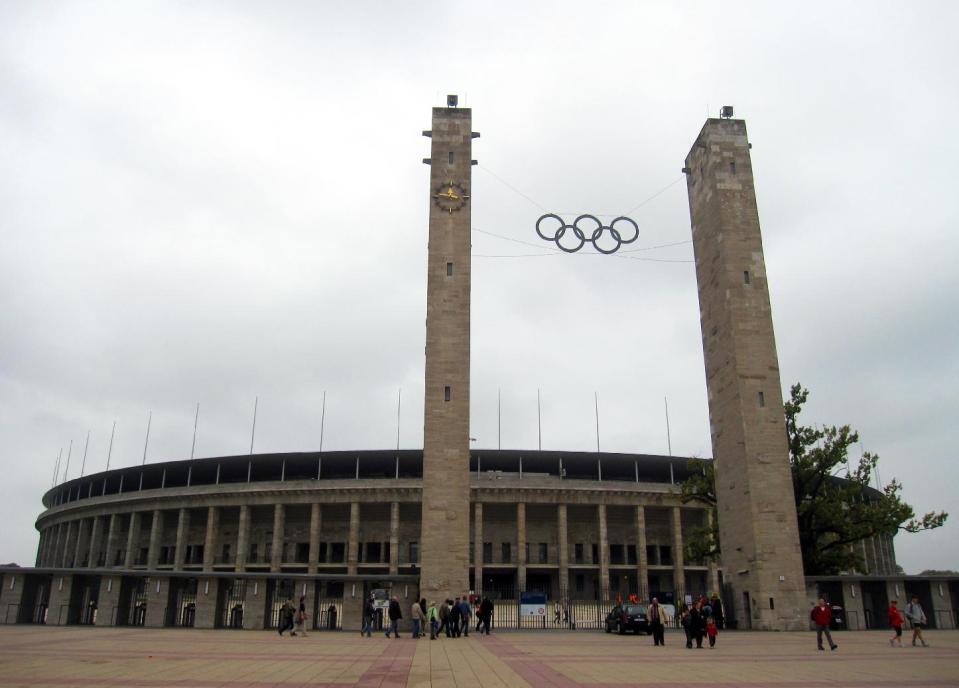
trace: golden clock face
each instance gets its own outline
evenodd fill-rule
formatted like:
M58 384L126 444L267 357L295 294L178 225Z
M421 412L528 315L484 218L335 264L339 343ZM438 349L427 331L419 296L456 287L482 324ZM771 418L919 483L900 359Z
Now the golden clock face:
M451 213L462 208L470 197L461 185L452 181L443 184L436 189L433 195L434 203L441 209Z

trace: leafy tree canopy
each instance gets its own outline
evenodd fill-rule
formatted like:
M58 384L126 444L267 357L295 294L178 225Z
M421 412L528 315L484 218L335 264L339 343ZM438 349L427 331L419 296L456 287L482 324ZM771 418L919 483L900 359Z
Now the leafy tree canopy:
M917 532L942 526L949 515L945 512L929 512L919 517L901 497L902 484L894 479L880 491L871 489L870 484L878 462L878 455L865 452L858 460L849 458L849 448L859 441L858 434L848 426L808 427L799 424L799 415L808 398L808 390L797 384L790 389L790 400L785 403L786 428L804 568L807 575L833 575L842 571L865 570L860 549L850 545L876 535L894 535L900 531ZM696 470L682 485L682 501L702 503L714 510L716 502L713 463L694 459ZM692 559L717 557L720 552L716 519L712 518L714 527L691 533L686 545L687 555Z

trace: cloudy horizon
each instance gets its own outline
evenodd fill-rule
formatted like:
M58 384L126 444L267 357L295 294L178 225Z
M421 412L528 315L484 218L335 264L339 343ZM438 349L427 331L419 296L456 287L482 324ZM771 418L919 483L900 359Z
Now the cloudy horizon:
M667 454L664 399L668 399L672 454L712 456L683 161L705 119L729 103L748 125L784 396L797 380L811 391L803 423L854 426L863 450L879 454L881 480L899 479L917 513L943 509L953 514L941 530L896 538L897 558L907 572L958 568L953 417L959 405L957 225L952 118L959 100L951 75L959 53L951 34L959 13L951 3L853 5L825 3L607 3L588 10L575 3L490 4L481 11L467 4L313 3L65 3L53 5L13 2L0 7L0 308L0 465L4 472L0 561L32 565L37 543L35 523L59 453L72 444L70 477L78 475L88 430L87 473L105 469L112 422L117 422L110 467L140 464L150 414L149 462L190 458L196 403L200 403L196 457L248 453L256 397L256 452L317 450L325 392L324 449L381 449L397 445L397 393L402 390L400 447L422 448L427 222L430 109L455 92L474 116L473 231L471 434L478 448L497 447L497 398L502 395L502 448L537 448L537 389L542 397L542 449L595 450L597 395L602 451ZM631 215L640 225L640 238L616 256L558 254L534 234L535 220L544 213Z

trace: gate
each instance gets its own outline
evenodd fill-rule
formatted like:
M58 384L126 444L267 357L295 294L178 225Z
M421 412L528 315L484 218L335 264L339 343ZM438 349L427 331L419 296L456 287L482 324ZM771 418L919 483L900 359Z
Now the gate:
M166 625L178 627L191 627L195 626L196 602L198 582L194 577L186 579L170 579L170 594L168 606L169 614Z
M131 580L129 587L129 604L128 608L129 612L127 625L134 626L144 626L145 624L147 605L147 587L149 583L149 578L136 578Z
M246 581L242 579L222 580L218 592L216 623L216 628L224 628L243 629L243 616L246 587Z

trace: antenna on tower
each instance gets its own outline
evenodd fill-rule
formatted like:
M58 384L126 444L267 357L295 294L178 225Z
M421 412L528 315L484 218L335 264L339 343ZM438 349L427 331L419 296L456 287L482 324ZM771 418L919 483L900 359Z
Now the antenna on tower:
M193 438L191 448L191 453L190 457L191 461L194 458L198 419L198 416L200 404L197 401L195 415L195 420L193 432Z
M106 470L109 471L110 464L115 431L116 425L116 421L114 420L109 444L107 461Z
M150 410L148 414L148 423L146 431L144 448L143 457L141 465L145 465L147 455L147 451L152 420L152 410Z
M253 417L251 433L250 456L253 452L255 435L255 429L257 412L258 404L258 396L256 396L255 401Z
M81 468L80 477L83 477L85 470L85 465L89 443L90 434L90 430L88 429L82 461Z
M397 452L400 448L400 438L401 416L401 396L402 390L401 387L398 391L397 410Z
M69 468L70 461L72 453L72 438L68 448L68 454L64 472L63 478L64 483L67 479Z
M59 451L58 456L56 460L54 469L52 486L56 485L57 478L59 471L59 467L61 462L62 454L62 446Z
M324 433L325 423L325 414L326 396L326 392L324 389L322 402L321 421L321 426L319 450L321 453L323 450Z

